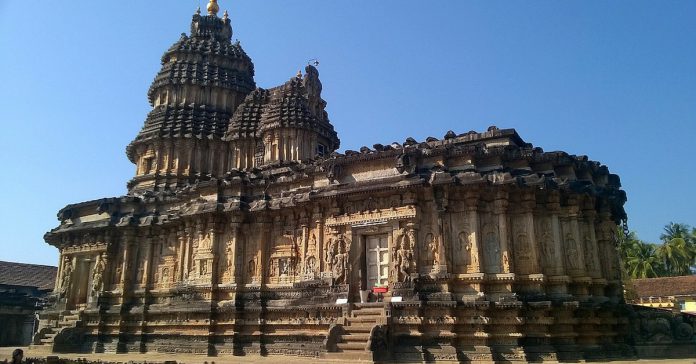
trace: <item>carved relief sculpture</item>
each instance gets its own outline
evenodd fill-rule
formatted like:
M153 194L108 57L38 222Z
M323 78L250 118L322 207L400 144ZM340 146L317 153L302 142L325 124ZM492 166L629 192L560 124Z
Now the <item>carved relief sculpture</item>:
M162 67L147 94L152 107L140 131L125 151L136 170L125 196L69 204L59 212L59 226L44 235L47 242L61 250L62 261L56 289L61 299L41 312L41 329L34 341L52 350L75 351L180 353L225 356L282 354L323 359L332 351L337 359L406 362L582 361L602 347L627 354L635 341L623 325L632 319L623 301L613 232L625 217L620 179L600 163L562 152L547 152L524 141L515 130L493 127L481 132L447 132L442 139L407 140L339 152L340 141L327 112L317 65L311 64L276 87L257 87L253 61L233 38L230 15L218 16L218 1L211 1L206 12L192 15L190 34L181 35L162 57ZM595 269L590 283L578 276L586 267ZM668 320L674 329L691 338L684 326ZM563 260L570 268L573 280L563 276ZM99 299L89 299L89 280Z

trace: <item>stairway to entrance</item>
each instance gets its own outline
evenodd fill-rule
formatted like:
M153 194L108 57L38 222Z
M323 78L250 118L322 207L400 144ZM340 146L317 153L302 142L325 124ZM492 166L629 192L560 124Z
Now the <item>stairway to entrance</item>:
M380 301L375 303L358 303L354 304L350 317L346 317L346 322L343 327L343 331L336 343L340 358L352 360L358 360L373 361L373 354L367 346L372 329L377 325L386 324L385 304Z
M37 349L46 349L52 351L55 337L59 335L63 330L78 327L81 323L80 310L70 310L60 315L58 320L53 326L41 328L35 335L32 346Z

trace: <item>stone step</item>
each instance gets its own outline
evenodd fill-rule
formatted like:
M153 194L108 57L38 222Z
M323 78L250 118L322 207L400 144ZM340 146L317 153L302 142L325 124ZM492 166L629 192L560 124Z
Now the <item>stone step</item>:
M334 360L347 363L354 362L366 362L373 363L373 357L371 352L365 351L349 351L347 352L341 352L323 353L322 359L334 361Z
M336 344L338 349L340 350L347 351L364 351L366 346L366 343L360 342L342 342Z
M42 338L40 341L42 345L48 344L52 344L54 341L54 339L52 338Z
M343 327L344 331L351 334L356 333L370 333L372 329L373 325L351 325L349 326L345 326Z
M380 309L381 310L375 310L363 311L365 310L352 311L352 315L355 317L360 316L382 316L384 313L384 311Z
M372 323L376 324L378 319L381 318L378 316L362 316L358 317L355 317L349 318L349 322L354 323L352 322L361 323Z
M343 334L341 338L343 342L361 342L365 343L369 340L370 336L369 331L368 333L356 332L357 333L353 333Z

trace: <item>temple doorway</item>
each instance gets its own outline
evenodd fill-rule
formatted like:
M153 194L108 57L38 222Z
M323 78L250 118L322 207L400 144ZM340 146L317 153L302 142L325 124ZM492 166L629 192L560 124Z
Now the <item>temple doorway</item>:
M91 277L92 263L90 259L82 258L77 258L77 268L74 277L73 296L72 304L68 306L68 309L79 309L84 308L88 300L88 293Z
M366 267L367 289L371 289L376 286L386 285L388 283L389 267L389 260L388 243L387 234L381 235L372 235L366 237Z

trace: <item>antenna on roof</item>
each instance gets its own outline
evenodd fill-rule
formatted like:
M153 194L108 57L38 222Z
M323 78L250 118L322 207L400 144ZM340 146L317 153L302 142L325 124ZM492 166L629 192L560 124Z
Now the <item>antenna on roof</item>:
M309 60L308 61L308 65L313 65L314 67L318 67L320 63L319 63L318 59L314 58Z

